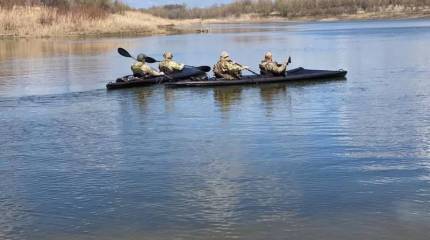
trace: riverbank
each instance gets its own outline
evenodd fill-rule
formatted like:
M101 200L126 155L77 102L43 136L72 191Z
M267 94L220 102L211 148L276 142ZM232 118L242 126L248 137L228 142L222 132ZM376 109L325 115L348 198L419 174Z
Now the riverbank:
M171 20L153 16L149 14L131 10L118 13L111 13L104 17L100 18L90 18L87 16L77 15L73 13L60 13L56 8L48 7L19 7L8 9L0 8L0 38L19 37L53 37L76 36L136 35L172 34L184 31L184 26L190 25L196 22L196 20L185 20L181 21L175 20Z
M0 8L0 38L19 38L62 37L85 36L140 36L170 34L174 34L198 31L207 31L207 25L211 24L226 23L256 23L273 22L322 21L355 20L394 19L423 18L430 17L430 7L411 8L407 8L400 6L392 6L374 11L360 11L350 14L325 15L309 16L300 16L287 18L274 15L268 17L255 14L243 14L237 17L233 17L206 19L188 19L184 20L168 19L154 16L150 14L135 10L131 10L115 13L110 13L103 17L99 18L90 18L84 15L77 15L73 13L60 13L57 9L50 7L14 7L11 9Z
M370 20L393 19L405 19L426 18L430 18L430 7L412 8L407 8L400 6L392 6L376 11L365 11L361 10L351 14L328 15L310 16L301 16L288 18L279 16L271 16L267 17L256 14L244 14L237 17L233 17L212 19L202 20L203 24L242 23L259 23L280 22L291 21L289 22L324 21L333 21L356 20Z

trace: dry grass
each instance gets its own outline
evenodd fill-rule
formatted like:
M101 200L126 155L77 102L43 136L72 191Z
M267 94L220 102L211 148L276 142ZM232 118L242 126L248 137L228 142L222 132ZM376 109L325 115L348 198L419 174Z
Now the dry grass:
M102 8L103 5L91 3L72 5L67 8L56 6L36 5L13 5L17 2L9 0L0 0L10 5L0 4L0 37L45 37L91 35L145 35L174 33L182 31L192 24L200 23L198 20L178 20L166 19L165 17L179 19L202 18L206 19L211 18L222 22L245 21L251 22L260 21L270 21L273 17L272 13L277 12L276 21L281 17L292 19L314 20L319 19L355 19L415 17L430 16L430 0L278 0L274 1L268 0L253 1L249 0L240 0L230 4L216 7L200 9L188 9L181 5L174 5L170 7L162 7L150 9L146 12L131 10L115 1L107 0L100 0L101 3L111 3L110 7ZM213 22L215 20L207 20L202 23ZM25 3L31 0L18 0Z
M233 16L221 18L205 19L201 22L204 24L235 23L258 23L287 21L326 21L349 20L358 20L381 19L399 19L422 18L426 18L430 17L430 7L424 7L409 9L402 6L390 6L385 8L381 8L374 10L361 10L351 13L326 14L316 15L298 15L289 17L275 16L263 16L255 13L247 14L242 14L238 16Z
M62 36L85 35L129 34L163 34L178 31L175 27L179 21L169 20L152 16L152 15L136 11L126 11L118 13L109 13L105 16L92 18L74 11L66 12L60 12L57 8L42 6L15 6L10 9L0 8L0 36L29 37L43 37ZM191 23L193 21L181 21L181 25Z

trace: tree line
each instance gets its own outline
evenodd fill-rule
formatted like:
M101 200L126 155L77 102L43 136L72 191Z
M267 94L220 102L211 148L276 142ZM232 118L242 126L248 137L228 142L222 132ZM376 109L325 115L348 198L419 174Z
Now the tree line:
M382 11L390 7L400 7L411 10L424 7L430 7L430 0L237 0L232 3L223 5L216 5L205 8L190 8L183 4L176 4L154 7L143 10L157 16L172 19L181 19L200 18L205 19L227 17L237 17L243 14L257 14L264 17L265 16L274 15L291 18L295 17L318 16L331 16L343 14L353 14L359 11L370 12L375 12Z

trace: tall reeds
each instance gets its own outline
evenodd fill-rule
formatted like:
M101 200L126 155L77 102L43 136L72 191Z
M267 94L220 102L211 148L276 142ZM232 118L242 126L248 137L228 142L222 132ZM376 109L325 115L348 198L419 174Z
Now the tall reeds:
M36 6L54 8L57 14L72 15L79 17L83 17L95 19L100 18L106 17L108 14L122 12L130 9L128 6L117 0L0 0L0 7L3 9L12 9L15 7L32 7Z
M105 13L108 15L100 15L87 9L85 13L77 11L71 11L65 12L59 8L47 6L30 6L14 6L8 9L0 7L0 37L44 37L74 35L94 35L117 34L142 34L169 33L171 30L167 28L176 23L174 21L152 16L152 15L136 11L126 11L114 13Z

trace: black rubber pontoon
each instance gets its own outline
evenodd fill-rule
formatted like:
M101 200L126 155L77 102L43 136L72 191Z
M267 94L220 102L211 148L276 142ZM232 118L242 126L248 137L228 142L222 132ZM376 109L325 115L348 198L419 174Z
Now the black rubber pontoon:
M348 72L344 70L331 71L329 70L315 70L305 69L301 67L287 71L286 76L266 76L260 75L248 76L244 76L240 79L236 80L228 80L215 78L211 78L207 80L201 81L184 81L178 82L168 83L164 84L169 87L200 87L221 86L234 85L257 84L284 82L295 81L328 79L332 78L335 79L344 78Z
M175 73L169 75L170 78L163 76L146 78L140 77L135 77L131 75L125 76L116 80L116 82L109 82L106 86L108 90L115 89L127 88L145 86L163 83L168 82L173 82L181 80L189 79L194 77L199 78L206 78L206 73L202 71L197 68L191 67L186 66L182 71Z

